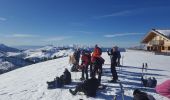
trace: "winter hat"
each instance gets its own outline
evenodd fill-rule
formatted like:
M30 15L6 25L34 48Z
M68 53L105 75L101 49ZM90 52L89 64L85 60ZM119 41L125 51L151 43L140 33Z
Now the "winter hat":
M133 93L133 95L135 95L140 93L142 92L138 89L135 89Z

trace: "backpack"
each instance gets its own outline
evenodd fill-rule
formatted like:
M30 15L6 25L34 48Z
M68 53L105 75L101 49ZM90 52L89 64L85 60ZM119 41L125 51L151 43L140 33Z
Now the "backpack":
M78 72L79 71L78 67L79 66L74 64L71 68L71 72Z
M150 77L146 79L145 80L142 76L141 80L144 87L146 87L155 88L157 84L157 81L154 76L153 78Z

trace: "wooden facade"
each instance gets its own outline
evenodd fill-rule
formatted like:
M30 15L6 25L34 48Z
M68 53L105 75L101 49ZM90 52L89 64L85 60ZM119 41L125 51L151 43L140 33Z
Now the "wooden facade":
M150 31L144 38L141 42L141 43L146 44L146 48L147 47L146 49L149 51L160 52L170 52L170 39L169 35L162 33L161 33L158 31L154 29ZM170 30L169 31L170 33Z

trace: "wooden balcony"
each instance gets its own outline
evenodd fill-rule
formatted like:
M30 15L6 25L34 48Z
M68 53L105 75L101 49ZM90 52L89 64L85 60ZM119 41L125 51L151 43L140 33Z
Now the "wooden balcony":
M152 42L151 40L149 44L152 45L161 46L159 45L164 45L164 41L162 40L152 40Z

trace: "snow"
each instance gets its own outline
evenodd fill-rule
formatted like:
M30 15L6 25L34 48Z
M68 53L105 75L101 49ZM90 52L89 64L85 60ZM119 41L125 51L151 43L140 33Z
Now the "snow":
M157 30L157 31L170 38L170 30Z
M4 54L0 52L0 57L4 56Z
M71 54L73 51L74 50L70 49L68 50L58 50L60 51L55 53L51 56L53 57L55 56L58 57L63 56L67 56Z
M8 57L13 56L17 56L21 54L21 52L7 52L7 55Z
M2 44L0 44L0 61L1 59L0 66L0 74L6 72L6 71L10 71L19 67L21 67L32 64L33 62L36 63L44 61L46 59L53 59L54 57L56 58L68 56L71 53L69 52L74 52L71 49L63 50L64 48L55 47L51 45L45 46L40 48L34 49L30 49L23 51L17 52L13 52L13 50L14 48L9 47ZM4 51L1 51L2 50ZM5 61L7 62L4 62Z
M35 49L31 49L24 51L24 54L27 56L24 58L53 58L55 55L57 57L66 56L71 52L73 51L70 49L64 50L60 50L56 47L50 46L46 46L41 48Z
M64 70L66 68L70 69L71 67L68 62L69 58L70 57L66 57L48 61L28 66L18 69L12 71L4 74L0 75L0 100L77 100L81 99L86 100L112 100L114 94L116 94L120 89L118 84L108 83L106 82L111 79L110 66L110 57L105 53L101 54L105 60L105 65L103 66L103 70L104 74L102 77L102 84L108 85L107 86L106 90L99 90L96 98L88 98L84 95L80 94L74 96L69 93L68 89L73 89L78 82L80 82L81 73L79 72L75 73L74 71L72 74L73 84L64 86L64 88L48 90L47 87L46 81L50 81L54 79L56 76L60 76ZM129 50L126 52L121 53L123 58L123 65L126 67L123 67L121 72L117 67L119 78L122 82L125 90L125 100L132 100L133 94L133 90L136 88L142 88L140 81L141 69L142 63L148 63L149 68L147 72L147 77L154 76L158 80L158 84L170 78L170 67L169 69L170 62L166 61L170 58L170 56L155 55L152 53L140 51L135 51ZM152 89L148 88L148 89L144 91L152 95L157 99L155 100L168 100L167 98L163 97L158 94ZM119 95L119 100L121 100ZM105 73L108 72L110 73Z
M9 70L10 69L14 68L14 65L11 63L7 61L2 61L0 58L0 70L5 71Z

